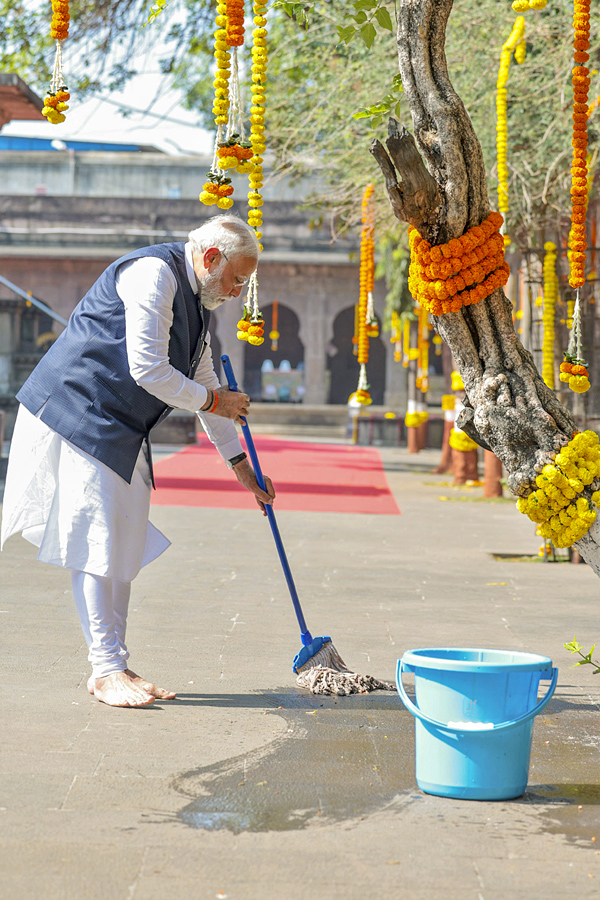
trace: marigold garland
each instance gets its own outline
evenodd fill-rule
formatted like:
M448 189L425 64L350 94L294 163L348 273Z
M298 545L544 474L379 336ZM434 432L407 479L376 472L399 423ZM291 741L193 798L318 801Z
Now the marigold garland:
M434 316L457 311L463 306L478 303L507 282L510 272L509 266L504 260L504 242L499 230L504 220L499 212L491 212L481 225L473 227L460 237L445 244L432 246L428 241L424 240L416 229L409 225L409 242L411 250L411 260L409 270L409 288L414 298Z
M518 16L513 26L510 36L503 45L501 52L500 64L497 82L497 166L498 188L498 208L501 213L506 214L509 208L507 153L507 140L508 136L507 121L507 85L509 76L511 56L514 51L516 61L521 64L525 58L525 43L524 39L525 25L525 20L523 16ZM504 240L506 244L510 243L510 239L506 236ZM527 8L531 8L528 0Z
M555 316L556 303L558 296L558 279L556 271L556 265L557 257L556 246L553 242L549 241L544 244L545 254L543 264L543 311L542 315L543 329L542 356L542 376L545 383L551 389L555 388L554 371Z
M513 11L522 12L529 10L540 10L545 8L547 4L547 0L516 0L511 4Z
M449 443L452 448L462 452L466 452L479 449L477 443L474 441L463 431L454 426L449 437Z
M461 375L458 370L453 370L451 373L451 390L458 392L465 390L463 380Z
M44 99L42 113L51 124L59 124L65 121L65 112L69 108L66 102L71 97L64 82L62 63L62 42L68 38L70 17L69 8L69 0L52 0L52 16L50 29L51 37L56 40L56 49L51 86Z
M590 0L574 0L574 11L573 24L574 28L573 55L576 65L572 70L573 98L572 180L571 195L571 228L569 238L569 262L570 266L569 283L575 289L580 288L585 282L585 271L587 240L586 224L588 195L587 178L587 146L588 96L590 84L589 69L584 65L589 59L588 50L590 46Z
M536 487L525 497L520 497L517 501L518 510L540 525L539 532L545 539L551 539L555 547L568 547L583 537L597 518L596 507L600 506L600 490L593 491L590 499L582 495L600 474L600 451L598 435L593 430L574 434L571 441L553 458L553 462L544 466L542 471L536 478Z
M415 411L408 411L405 416L404 423L407 428L412 428L419 427L428 421L428 413L425 411Z
M560 381L568 384L571 390L577 393L585 393L591 386L589 380L589 373L586 367L587 363L583 360L572 360L566 359L560 366Z
M372 307L372 294L374 286L374 206L373 202L374 184L368 183L365 189L362 201L362 222L359 281L360 280L358 312L358 362L360 367L357 391L350 395L362 405L367 405L371 403L367 380L366 367L369 357L369 333L368 309L370 302Z
M263 220L262 213L263 200L260 190L263 186L263 155L266 149L265 138L265 86L267 79L267 33L266 4L257 0L253 3L254 21L252 52L252 93L250 114L251 128L251 142L254 155L252 161L255 170L249 177L250 189L248 195L248 223L255 229L259 242L262 237L261 229Z

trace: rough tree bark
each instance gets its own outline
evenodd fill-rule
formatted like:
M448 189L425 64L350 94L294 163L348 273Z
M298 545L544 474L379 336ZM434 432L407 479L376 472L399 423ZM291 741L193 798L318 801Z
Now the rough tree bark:
M454 0L399 0L397 42L403 89L411 111L415 138L394 120L389 120L387 151L378 140L370 148L384 175L388 195L396 217L414 226L432 245L446 242L485 220L490 211L481 147L465 107L450 82L444 50L446 25ZM475 306L434 318L434 327L449 345L462 376L468 399L457 424L480 445L495 452L507 469L509 486L515 495L528 494L536 476L559 449L570 440L577 424L537 373L531 354L520 344L513 326L511 305L501 288ZM574 546L600 577L600 524L597 519L588 533ZM596 480L584 493L587 498L600 484Z

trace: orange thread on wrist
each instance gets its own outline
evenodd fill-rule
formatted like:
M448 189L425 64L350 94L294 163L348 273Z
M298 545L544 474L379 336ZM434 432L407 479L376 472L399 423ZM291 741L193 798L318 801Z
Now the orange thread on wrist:
M445 244L433 246L423 239L416 229L409 225L409 242L411 250L411 260L409 272L409 288L413 297L424 308L434 315L439 315L460 310L463 306L475 304L486 298L495 290L505 285L511 271L504 259L504 240L499 230L504 220L499 212L491 212L481 225L473 227L460 237Z
M207 411L210 413L214 412L218 405L218 396L217 391L213 392L214 398L213 403Z

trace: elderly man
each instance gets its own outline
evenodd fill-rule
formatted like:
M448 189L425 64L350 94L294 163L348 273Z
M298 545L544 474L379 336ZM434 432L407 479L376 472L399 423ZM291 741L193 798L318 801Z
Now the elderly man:
M11 446L4 502L1 542L18 532L39 548L38 560L71 569L73 592L92 667L88 690L108 705L136 707L176 697L129 670L125 635L131 582L142 568L170 546L168 541L148 520L151 486L153 481L149 431L175 407L197 413L209 437L242 486L253 492L261 509L276 496L268 478L266 493L260 489L239 440L233 421L248 413L249 397L220 386L213 366L208 329L210 311L237 296L256 268L259 246L253 231L238 217L221 214L190 233L188 243L159 244L134 251L110 265L76 307L67 326L17 395L20 405Z

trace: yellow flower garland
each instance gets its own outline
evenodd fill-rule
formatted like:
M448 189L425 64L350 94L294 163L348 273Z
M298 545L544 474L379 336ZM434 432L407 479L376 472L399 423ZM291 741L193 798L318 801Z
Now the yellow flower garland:
M428 413L423 411L417 411L413 412L407 412L405 416L404 422L406 427L418 427L423 424L428 420Z
M513 26L510 36L502 47L499 72L497 82L497 166L498 188L498 209L505 216L509 209L508 190L507 145L507 86L509 75L511 56L518 46L524 45L525 20L523 16L518 16ZM515 54L516 62L522 62L522 51L519 51L519 57ZM510 239L506 236L504 240L506 244L510 243Z
M466 452L478 449L478 445L463 431L454 427L450 434L449 443L452 448L462 452Z
M465 391L464 385L461 374L458 370L453 370L451 373L451 389L454 391Z
M56 49L51 86L44 99L42 113L51 124L59 124L65 121L65 113L69 107L65 101L71 98L65 85L62 67L62 43L68 36L70 19L69 0L52 0L52 15L50 31L51 37L56 40Z
M374 184L368 183L365 189L362 201L362 223L359 282L358 327L358 362L360 367L357 391L351 395L362 405L369 405L372 401L369 393L366 372L366 366L369 356L369 325L367 313L374 286L374 207L373 202Z
M549 241L544 244L545 255L543 265L543 309L542 376L545 383L549 388L554 389L555 385L554 376L555 311L558 294L558 280L556 270L556 263L557 257L556 246L553 242Z
M251 141L254 154L252 161L254 168L249 177L248 210L248 224L255 229L259 242L262 237L261 229L263 220L261 208L264 204L260 190L263 186L263 155L266 148L265 139L265 86L267 79L267 34L266 3L256 0L253 5L254 21L252 52L252 95L250 115L251 127Z
M581 495L600 474L600 449L598 436L593 430L574 434L571 441L553 458L553 462L546 465L536 479L537 489L533 490L525 497L520 497L517 501L518 510L540 525L539 532L545 539L551 539L555 547L568 547L583 537L598 516L595 507L600 506L600 490L592 493L591 500Z

